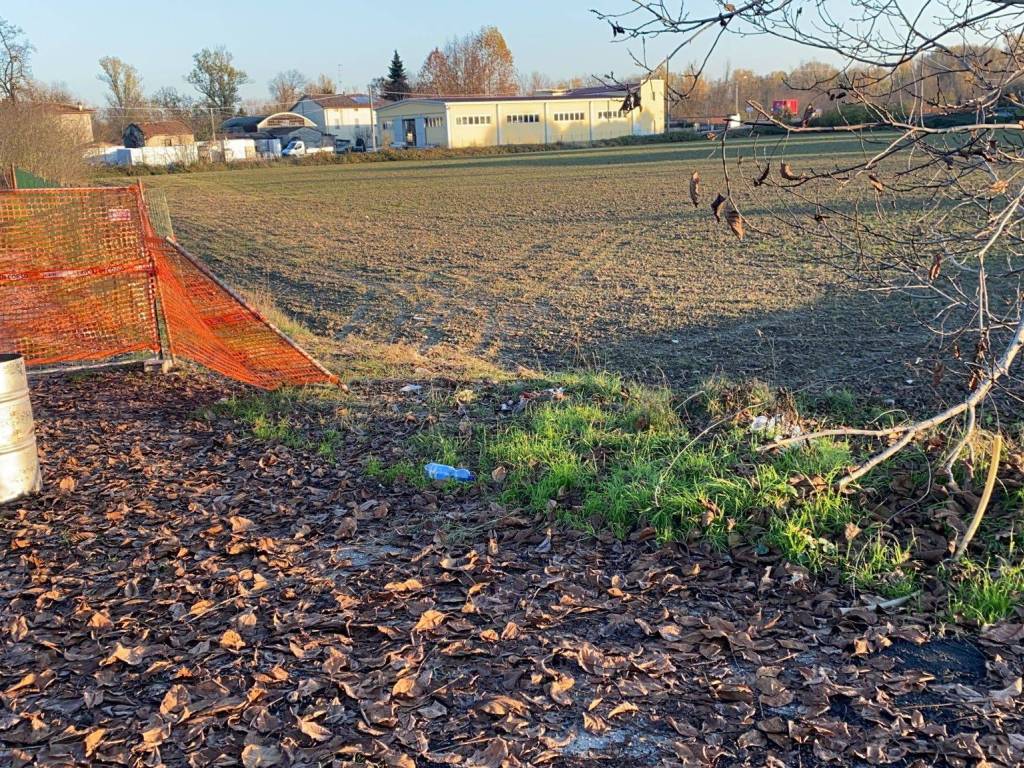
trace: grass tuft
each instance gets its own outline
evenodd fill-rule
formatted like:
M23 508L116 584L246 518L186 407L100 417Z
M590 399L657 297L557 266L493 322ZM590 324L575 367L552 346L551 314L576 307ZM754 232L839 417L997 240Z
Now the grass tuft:
M949 600L949 611L953 620L967 620L982 624L990 624L1009 617L1024 598L1024 562L1014 565L1004 561L993 567L989 561L983 565L965 560L959 573L953 578Z

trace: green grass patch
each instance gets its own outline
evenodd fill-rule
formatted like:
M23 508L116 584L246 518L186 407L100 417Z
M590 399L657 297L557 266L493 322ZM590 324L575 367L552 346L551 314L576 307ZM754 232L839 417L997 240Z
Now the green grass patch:
M1004 560L994 564L990 561L983 564L971 561L965 561L957 574L952 577L949 601L949 612L953 620L966 620L982 624L994 623L1011 615L1024 598L1024 563L1013 564Z
M329 461L334 461L345 442L345 433L351 417L345 404L346 396L334 389L284 387L274 391L240 394L220 401L198 412L197 417L205 421L213 422L219 419L229 419L244 425L253 437L259 440L313 453Z
M457 428L442 417L452 408L452 397L435 397L440 421L413 438L410 448L416 459L385 466L373 459L366 472L382 482L423 482L419 461L438 461L475 470L482 490L495 493L504 505L543 515L553 510L566 524L590 530L609 529L621 538L641 526L653 526L660 540L704 543L718 551L745 544L764 554L774 552L818 575L836 571L850 587L889 597L903 596L918 589L919 577L911 562L908 546L889 535L849 498L829 488L854 460L847 442L825 439L768 456L754 449L771 436L749 431L753 417L794 411L794 400L757 382L740 384L719 378L705 383L696 396L683 397L665 388L641 386L613 374L588 372L554 375L511 385L498 393L498 401L528 403L519 416L494 422L496 402L467 395L458 401L469 404L471 429ZM858 404L843 392L822 401L838 408L834 418L845 418ZM505 477L500 483L490 481L495 470Z

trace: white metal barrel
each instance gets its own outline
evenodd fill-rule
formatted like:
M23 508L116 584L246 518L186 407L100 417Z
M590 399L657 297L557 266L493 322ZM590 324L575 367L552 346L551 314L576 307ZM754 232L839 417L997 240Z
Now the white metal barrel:
M18 354L0 354L0 504L39 490L41 482L33 419L24 360Z

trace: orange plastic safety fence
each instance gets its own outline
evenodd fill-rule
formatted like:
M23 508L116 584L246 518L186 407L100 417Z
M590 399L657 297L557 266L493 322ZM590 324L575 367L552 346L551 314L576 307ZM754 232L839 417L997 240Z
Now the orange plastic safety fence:
M302 384L323 383L336 380L301 350L291 343L239 297L221 284L185 251L173 243L155 238L149 241L155 259L158 279L166 317L171 354L193 360L234 379L265 388L273 388L279 383Z
M162 350L161 323L172 354L191 360L230 377L265 389L285 384L325 383L338 381L183 250L153 234L139 187L122 188L40 189L0 192L0 351L20 351L30 366L83 361L97 361L128 354Z
M145 251L143 216L138 188L103 189L41 189L0 192L0 351L16 350L24 355L29 365L101 360L129 353L159 351L152 260Z

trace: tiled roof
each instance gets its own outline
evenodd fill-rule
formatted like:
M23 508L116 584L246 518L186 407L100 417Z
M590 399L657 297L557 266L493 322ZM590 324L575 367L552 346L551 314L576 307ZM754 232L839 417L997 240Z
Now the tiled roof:
M366 94L325 94L321 95L303 95L298 101L311 100L325 108L353 108L357 109L370 107L370 97ZM373 103L374 108L386 106L392 103L390 100L374 98Z
M193 130L180 120L167 120L163 121L141 122L133 123L141 132L145 136L168 135L193 135Z

